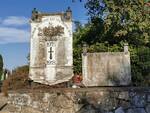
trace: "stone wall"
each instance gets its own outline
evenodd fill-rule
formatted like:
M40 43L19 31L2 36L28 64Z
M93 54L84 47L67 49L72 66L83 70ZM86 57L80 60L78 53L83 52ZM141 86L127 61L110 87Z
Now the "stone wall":
M11 92L9 93L8 104L2 111L8 111L11 113L150 113L150 89L142 88L124 88L120 87L116 88L111 88L105 87L107 88L90 88L70 89L49 89L49 91L28 91L24 92L22 91L16 92Z

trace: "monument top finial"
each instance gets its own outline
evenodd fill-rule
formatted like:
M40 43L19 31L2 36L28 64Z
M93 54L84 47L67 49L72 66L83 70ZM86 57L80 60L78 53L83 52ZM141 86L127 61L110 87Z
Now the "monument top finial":
M33 8L32 13L33 14L34 13L38 13L37 9L35 8Z
M66 11L67 12L72 12L71 7L69 6Z
M128 48L129 50L128 46L128 43L124 43L124 52L126 55L129 51Z
M83 55L86 56L87 52L87 45L84 41L83 43Z
M65 14L65 19L71 21L72 16L72 12L70 7L68 7Z
M32 11L32 18L31 16L32 21L34 21L38 19L38 12L36 8L35 7Z

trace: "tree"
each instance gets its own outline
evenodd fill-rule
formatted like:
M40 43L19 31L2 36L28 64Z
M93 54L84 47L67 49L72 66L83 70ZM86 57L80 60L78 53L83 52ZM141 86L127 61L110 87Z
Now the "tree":
M0 57L0 81L3 73L3 59L1 54Z
M86 8L88 9L88 13L90 16L92 20L96 18L102 18L104 14L105 16L107 13L107 17L104 20L104 31L106 38L112 38L111 41L114 41L114 39L116 43L119 43L121 41L126 41L134 45L141 45L146 44L144 45L149 45L150 40L149 39L150 33L148 32L150 29L150 25L149 20L150 22L149 13L144 9L144 5L143 0L104 0L104 3L99 2L99 0L89 0L86 4Z

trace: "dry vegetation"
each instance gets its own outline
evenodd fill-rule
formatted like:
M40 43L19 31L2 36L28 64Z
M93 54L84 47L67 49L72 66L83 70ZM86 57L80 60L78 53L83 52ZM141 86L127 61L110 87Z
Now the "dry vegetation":
M10 90L14 90L22 88L26 88L30 86L29 85L28 79L29 81L28 77L29 69L28 65L24 65L26 66L19 67L12 71L12 74L9 75L7 79L3 81L2 90L2 92L6 95L7 95L7 91Z
M42 84L36 83L35 83L29 79L29 67L28 65L24 65L26 66L19 67L12 71L12 72L7 79L3 81L3 84L1 89L5 96L9 95L8 94L8 91L11 90L21 90L19 89L23 90L38 89L38 90L42 89L47 90L45 89L56 88L61 88L68 87L68 84L70 84L70 81L69 83L67 82L62 83L52 86Z

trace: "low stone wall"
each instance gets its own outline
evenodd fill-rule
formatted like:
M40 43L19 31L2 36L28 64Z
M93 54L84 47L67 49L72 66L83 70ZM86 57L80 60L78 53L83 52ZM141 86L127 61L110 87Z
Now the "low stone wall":
M111 88L105 87L107 88L95 88L65 89L51 89L48 91L33 91L31 90L27 92L21 91L9 92L8 105L4 109L5 111L9 111L11 113L150 113L150 89L148 88L124 88L120 87L116 88L111 87Z

